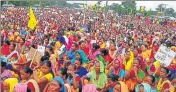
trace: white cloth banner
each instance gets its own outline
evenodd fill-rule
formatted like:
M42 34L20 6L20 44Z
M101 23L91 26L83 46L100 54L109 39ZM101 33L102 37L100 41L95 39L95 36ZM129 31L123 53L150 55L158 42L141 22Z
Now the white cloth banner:
M170 65L170 64L174 58L176 54L175 52L165 46L161 45L154 57L155 57L156 60L160 61L160 63L165 65L166 67Z

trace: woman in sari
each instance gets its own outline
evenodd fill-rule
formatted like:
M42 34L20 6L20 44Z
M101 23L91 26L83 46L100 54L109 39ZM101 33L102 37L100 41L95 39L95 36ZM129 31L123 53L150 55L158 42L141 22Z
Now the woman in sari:
M24 50L24 47L25 39L21 38L19 42L20 43L18 49L18 50L21 54Z
M142 84L137 85L135 92L151 92L151 86L149 84L145 83L140 83Z
M48 60L44 60L39 68L41 69L38 69L34 70L33 78L34 76L34 78L37 82L39 86L41 92L43 92L43 90L47 84L48 83L51 81L52 81L53 77L53 73L51 67L51 62Z
M117 54L118 51L117 51L115 43L111 43L110 46L109 50L109 54L112 59L114 59Z
M9 49L10 45L10 43L7 39L5 42L4 41L1 48L1 52L2 56L6 56L5 57L10 54L10 47Z
M33 72L33 70L31 68L27 67L23 67L23 68L20 72L20 76L21 80L18 84L20 85L14 87L16 87L15 90L16 88L16 92L20 92L18 91L23 89L19 89L17 88L21 88L20 87L24 89L22 90L27 90L28 89L32 92L40 92L39 89L39 87L36 81L35 80L30 78L32 76ZM24 85L24 88L26 84L26 89L23 88Z
M87 57L86 59L86 54L81 50L77 50L76 52L76 56L71 60L71 64L75 64L74 63L76 59L81 60L82 64L86 64L88 61Z
M89 55L89 59L93 60L96 59L97 55L100 54L100 49L99 51L100 46L95 43L93 43L93 47L91 51L90 49Z
M101 57L102 55L105 60L108 66L113 60L110 56L107 49L102 49L101 52Z
M170 73L169 69L165 67L161 67L160 74L160 80L158 81L157 88L159 92L165 92L163 91L167 90L171 88L171 83L168 79L167 77L171 74Z
M16 78L7 78L9 79L5 79L3 83L3 84L4 91L2 92L14 92L14 88L17 83L18 85L18 79Z
M60 77L56 77L45 87L44 91L41 92L67 92L66 88L64 84L64 80Z
M103 38L101 39L100 39L98 43L99 43L100 49L104 49L106 46L106 44Z
M136 85L140 83L142 83L142 81L145 77L145 73L141 68L140 70L141 65L140 67L141 63L141 60L137 58L135 58L134 61L133 65L129 72L127 72L126 79L126 84L127 84L130 91L134 91Z
M82 65L82 61L81 61L77 59L76 59L74 63L76 65L76 69L75 74L77 74L81 77L82 77L88 73L87 69L84 67L80 65Z
M151 92L158 92L156 88L156 84L155 86L156 82L156 80L154 76L152 75L148 75L150 76L145 77L143 81L143 83L146 83L150 85L151 87Z
M148 61L150 57L151 52L150 48L149 50L147 45L143 45L141 46L142 52L141 54L144 59L144 60Z
M112 66L110 70L110 74L118 75L120 79L121 78L125 77L126 74L124 70L124 66L122 62L124 62L119 58L117 56L117 59L116 57L112 63Z
M1 80L3 80L7 78L12 78L13 77L11 72L8 68L7 70L7 63L2 61L1 62Z
M88 72L91 72L92 71L94 67L94 62L95 64L96 60L93 60L89 61L87 66Z
M134 59L134 55L132 51L127 51L125 55L125 58L123 64L124 62L125 67L125 71L129 71L131 68L133 64Z
M124 82L120 81L118 81L114 87L113 90L113 92L129 92L128 87Z
M80 49L84 51L84 52L88 57L89 51L89 47L87 46L85 41L81 41L80 44Z
M102 90L105 86L105 85L107 82L107 77L104 71L105 67L104 69L104 65L101 61L97 61L96 63L95 61L95 66L93 70L83 77L82 78L82 85L84 85L84 79L90 78L90 80L92 83L93 84L96 86L98 91Z
M56 76L54 77L60 77L64 80L64 84L67 90L67 92L73 92L73 90L70 84L68 83L67 82L67 78L66 80L67 74L67 68L59 68L56 73Z

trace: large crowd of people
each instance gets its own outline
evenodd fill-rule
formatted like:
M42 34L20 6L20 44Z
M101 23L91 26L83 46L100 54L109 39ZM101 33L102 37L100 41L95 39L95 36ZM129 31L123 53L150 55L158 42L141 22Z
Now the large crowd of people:
M75 9L65 8L56 8L52 7L48 8L41 8L38 13L35 12L37 23L35 29L30 29L28 26L29 12L29 7L14 7L12 8L3 8L1 11L1 82L1 92L176 92L176 56L171 62L169 66L167 66L156 59L155 55L161 45L167 46L172 51L176 52L176 22L172 21L166 21L162 24L157 20L153 20L148 17L129 15L123 15L117 16L117 14L112 12L107 12L107 13L95 11ZM41 57L37 57L38 59L30 58L32 49L38 50L39 45L45 48ZM31 55L37 56L34 51Z

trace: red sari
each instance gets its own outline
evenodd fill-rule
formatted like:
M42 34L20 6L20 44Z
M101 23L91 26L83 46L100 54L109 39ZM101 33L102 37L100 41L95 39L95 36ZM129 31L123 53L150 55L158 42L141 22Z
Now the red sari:
M10 54L10 52L9 45L3 44L1 50L2 55L5 55L6 56Z

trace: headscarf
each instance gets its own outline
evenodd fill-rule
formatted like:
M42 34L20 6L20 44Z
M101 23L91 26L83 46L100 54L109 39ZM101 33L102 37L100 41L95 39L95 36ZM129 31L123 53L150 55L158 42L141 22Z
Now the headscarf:
M55 49L58 50L60 49L61 45L60 41L57 41L55 44Z
M69 37L68 39L68 43L66 47L66 49L68 52L71 48L73 41L72 37Z
M129 92L128 87L124 82L120 81L119 82L121 86L121 92Z
M92 84L87 84L83 86L82 91L83 92L99 92L96 90L96 86Z
M77 50L76 53L78 53L80 55L82 62L82 64L89 62L88 61L87 57L86 59L86 54L81 50ZM71 62L73 65L76 59L76 55L71 61Z
M62 36L58 36L57 39L58 40L63 44L67 43L66 42L64 37Z
M17 83L18 85L18 79L16 78L9 78L5 80L4 83L8 85L9 85L10 90L8 91L10 92L14 92L14 88Z
M131 50L130 53L130 59L126 62L125 63L125 70L128 71L130 70L133 64L134 58L134 54Z
M25 83L17 83L19 84L15 85L15 89L14 87L15 92L27 92L27 84Z
M103 64L105 68L106 64L106 63L104 59L101 55L98 55L97 58L99 62L100 60Z
M96 75L95 66L91 72L90 79L93 84L98 88L104 88L105 84L106 80L107 82L107 77L105 73L104 74L105 67L104 69L104 65L101 61L97 61L100 63L100 75L98 80L96 80Z
M140 91L140 86L143 85L144 87L144 92L151 92L151 90L152 90L150 85L146 83L142 83L138 85L137 84L136 91L136 92L140 92L139 89Z
M66 88L64 84L64 80L60 77L55 77L53 80L57 81L60 85L61 83L61 92L66 92Z
M119 65L118 70L114 69L113 73L114 71L114 75L116 71L119 71L119 73L122 68L122 63L123 61L119 58L121 57L116 57L113 62L113 66L116 62L119 62Z
M31 83L34 85L35 91L36 92L40 92L39 89L40 91L38 83L35 81L37 80L31 79L27 81L26 84Z

